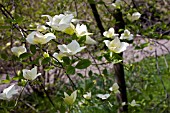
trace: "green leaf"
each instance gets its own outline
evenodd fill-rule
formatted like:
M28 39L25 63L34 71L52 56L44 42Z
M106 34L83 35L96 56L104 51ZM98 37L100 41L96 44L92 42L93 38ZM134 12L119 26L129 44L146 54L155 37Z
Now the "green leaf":
M150 45L148 44L150 43L144 43L139 46L136 46L135 49L142 49Z
M7 60L8 58L8 56L6 54L2 53L1 56L2 59Z
M12 27L10 26L0 26L0 29L10 29Z
M63 62L67 65L71 64L69 63L71 62L69 57L62 57Z
M7 84L11 82L10 80L2 80L1 83Z
M77 73L77 77L78 76L82 78L84 78L84 77L81 73Z
M99 4L104 4L106 3L101 0L98 2L96 3Z
M17 17L16 19L15 17L15 23L16 23L20 24L23 20L25 18L21 17Z
M94 73L90 70L88 74L90 76L94 75L92 74Z
M89 0L87 1L91 4L95 4L96 2L93 0Z
M35 45L31 45L30 47L30 51L34 54L36 53L36 46Z
M11 60L15 61L19 61L19 58L17 56L13 55L12 54Z
M38 66L39 62L39 59L40 61L41 57L37 57L36 59L31 62L28 63L32 65L33 64L37 64Z
M87 59L82 59L84 60L79 61L75 67L78 69L84 69L90 66L91 65L91 61Z
M24 53L20 55L20 58L24 60L25 59L29 58L29 57L33 55L29 53Z
M66 73L71 75L75 74L75 68L72 66L68 66L66 69Z
M47 64L51 61L50 57L47 57L43 59L41 63L42 65Z
M82 36L79 41L79 43L84 43L86 40L86 36Z
M47 67L43 70L48 71L55 68L54 66L49 66Z
M18 76L14 76L12 79L12 80L17 81L19 80L19 77Z
M6 80L10 80L10 77L8 73L6 76Z

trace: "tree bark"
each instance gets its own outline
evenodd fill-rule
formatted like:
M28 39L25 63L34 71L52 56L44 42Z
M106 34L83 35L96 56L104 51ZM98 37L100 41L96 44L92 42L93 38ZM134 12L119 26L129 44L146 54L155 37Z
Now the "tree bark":
M125 77L124 70L123 61L120 63L114 64L115 79L117 83L119 86L120 94L117 94L117 99L121 106L122 102L126 102L126 104L128 103L127 96L126 86ZM125 29L125 23L123 19L123 16L120 10L117 10L115 14L113 15L115 18L117 23L115 25L115 32L118 33L118 30L121 29ZM118 113L122 113L123 112L127 113L128 111L128 105L124 105L126 106L121 107L118 109ZM123 57L123 53L118 54L122 57Z
M126 87L125 78L124 69L123 62L115 64L114 65L114 69L116 82L117 82L119 86L120 94L117 95L117 99L121 106L122 103L122 102L126 102L127 105L128 100L127 102L127 98ZM97 23L97 25L100 30L101 35L103 36L103 32L105 31L101 21L100 18L100 17L95 4L92 4L89 2L91 8L95 19ZM117 24L116 22L115 28L115 32L116 30L117 34L119 29L124 29L125 27L125 25L122 14L120 10L116 10L118 11L113 15L115 17ZM123 112L127 113L128 111L128 107L126 104L125 106L121 107L118 109L118 113L122 113ZM122 54L118 54L122 57L123 57L123 53L120 53Z
M100 31L100 33L103 37L103 33L105 30L100 19L100 17L95 4L93 4L89 3L93 13L95 19L98 27Z

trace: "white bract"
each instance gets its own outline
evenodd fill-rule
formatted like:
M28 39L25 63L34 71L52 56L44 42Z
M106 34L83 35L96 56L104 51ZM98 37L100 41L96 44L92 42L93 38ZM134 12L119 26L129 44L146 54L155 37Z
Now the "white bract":
M92 44L97 44L97 42L89 36L87 34L85 44L89 44L94 45Z
M75 26L71 23L69 27L64 30L63 32L67 34L72 35L75 33Z
M28 51L26 49L24 46L18 46L20 47L15 47L11 48L11 50L14 54L15 55L19 57L20 55Z
M71 43L67 45L63 44L64 45L58 45L58 49L59 49L61 53L68 55L74 55L79 52L85 48L86 48L86 46L80 47L79 43L75 40L74 41L73 39Z
M116 0L115 2L111 4L113 7L118 8L121 6L122 2L121 0Z
M53 55L53 57L57 58L53 60L57 60L56 59L60 62L63 62L62 57L67 55L64 54L55 52Z
M112 87L109 88L109 90L114 92L115 93L120 93L118 84L116 83L115 82L112 86Z
M129 30L125 29L124 31L125 32L121 34L120 39L133 40L133 34L131 34Z
M77 24L82 20L76 19L72 19L72 21L71 22L75 24Z
M116 53L120 53L126 50L126 49L129 44L125 42L120 42L119 38L117 37L115 37L115 39L111 41L107 40L104 40L104 41L106 45L110 50L111 51Z
M139 106L141 105L137 104L135 100L132 100L131 104L130 102L129 105L133 107L135 106Z
M47 17L49 20L49 22L45 22L54 29L58 31L63 31L67 28L70 27L71 21L74 17L73 14L69 14L63 15L65 14L60 14L58 15L54 15L56 16L52 17L48 15L42 15L42 17Z
M69 96L65 91L64 94L65 98L63 98L65 102L69 105L73 105L73 104L75 101L77 97L77 90L76 90Z
M127 17L128 20L134 22L132 21L138 20L141 16L142 15L138 12L134 12L136 13L133 13L131 16L128 12Z
M34 31L28 35L26 39L30 44L45 44L49 42L50 40L55 39L56 39L56 36L52 33L48 33L44 35L41 33L37 31Z
M138 20L141 16L142 15L138 12L136 12L132 14L133 21L134 20Z
M126 102L122 102L122 104L120 105L125 106L126 104Z
M28 80L34 80L35 79L40 75L42 74L40 73L37 74L37 67L36 66L30 70L26 69L21 70L23 71L23 77Z
M91 92L87 92L87 93L83 95L84 98L88 100L91 99Z
M96 96L101 99L104 100L110 97L110 94L97 94Z
M37 27L37 31L41 31L39 32L46 31L48 28L44 25L38 25Z
M115 32L114 28L110 28L109 30L104 32L103 35L108 38L116 37L120 34L115 34Z
M87 26L83 24L82 25L78 24L76 26L75 32L77 37L80 37L88 35L92 35L94 33L89 33L87 29Z
M7 88L3 90L3 93L0 93L0 99L5 100L10 100L11 99L13 95L18 94L18 90L16 89L15 88L15 84L12 85Z

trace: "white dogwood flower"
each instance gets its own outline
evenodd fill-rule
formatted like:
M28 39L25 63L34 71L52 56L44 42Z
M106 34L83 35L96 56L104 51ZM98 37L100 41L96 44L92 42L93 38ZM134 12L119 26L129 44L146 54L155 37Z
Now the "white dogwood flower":
M115 83L112 85L113 86L109 88L109 90L114 92L116 95L116 93L120 93L118 84L116 83Z
M92 35L94 33L89 33L87 29L87 26L83 24L82 25L78 24L76 26L75 32L77 37L80 37L88 35Z
M75 101L77 97L77 90L76 90L69 96L65 91L64 94L65 97L63 98L65 102L69 105L73 105L73 104Z
M24 46L18 46L20 47L15 47L11 48L11 50L14 54L15 55L19 57L20 55L28 51L26 49Z
M67 28L70 27L71 22L74 17L73 14L60 14L58 15L54 15L56 16L52 17L48 15L42 15L42 17L47 17L49 20L49 22L45 22L54 29L58 31L63 31Z
M128 13L127 16L127 18L128 20L134 22L132 21L138 20L141 16L142 15L138 12L133 13L132 15Z
M86 48L86 46L80 47L79 43L75 40L74 41L73 39L71 43L67 45L63 44L64 45L58 45L58 49L59 49L61 53L68 55L74 55L79 52L85 48Z
M45 44L49 42L50 40L55 39L56 39L56 36L52 33L48 33L44 35L41 33L37 31L34 31L28 35L26 39L30 44Z
M114 28L110 28L109 30L104 32L103 35L108 38L116 37L120 34L115 34L115 32Z
M91 99L91 92L87 92L87 93L83 95L84 98L88 100Z
M64 30L63 32L67 34L72 35L75 33L75 26L71 23L69 27Z
M21 70L23 71L23 77L28 80L34 80L35 79L40 75L42 74L40 73L37 74L37 67L36 66L30 70L26 69Z
M37 31L41 31L39 32L46 31L48 28L44 25L38 25L37 27Z
M62 57L66 56L66 55L62 53L58 53L56 51L53 55L53 57L55 57L59 62L63 62ZM54 60L55 60L55 59L54 58Z
M110 50L111 51L116 53L120 53L126 50L126 49L129 44L125 42L120 42L119 38L117 37L115 37L115 39L111 41L107 40L104 40L104 42L106 45Z
M97 44L97 42L89 36L87 34L85 44L89 44L94 45L92 44Z
M19 90L15 89L15 84L12 85L8 87L9 88L4 89L2 93L0 93L0 99L5 100L10 100L11 99L13 95L18 94L18 91Z
M139 106L141 105L137 104L135 100L132 100L131 104L130 102L129 105L133 107L135 106Z
M122 2L121 0L116 0L115 2L111 4L114 8L119 8L121 6Z
M133 40L133 34L131 34L129 30L125 29L124 31L125 32L121 34L120 39Z
M104 100L108 99L110 96L110 94L97 94L96 96L101 99Z

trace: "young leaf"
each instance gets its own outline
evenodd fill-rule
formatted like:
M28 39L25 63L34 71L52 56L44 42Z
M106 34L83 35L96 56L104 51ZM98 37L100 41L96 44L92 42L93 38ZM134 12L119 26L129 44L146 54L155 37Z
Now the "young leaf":
M71 75L75 74L75 68L72 66L68 66L66 69L66 73Z
M35 45L31 45L30 47L30 51L34 54L36 53L36 46Z
M41 63L42 65L47 64L49 63L51 59L48 57L47 57L43 59Z
M71 64L70 63L70 58L68 57L62 57L63 62L67 65Z
M83 60L79 61L75 67L78 69L84 69L90 66L91 65L91 61L87 59L81 59Z
M20 55L20 58L24 60L25 59L29 58L29 57L33 55L29 53L24 53Z

